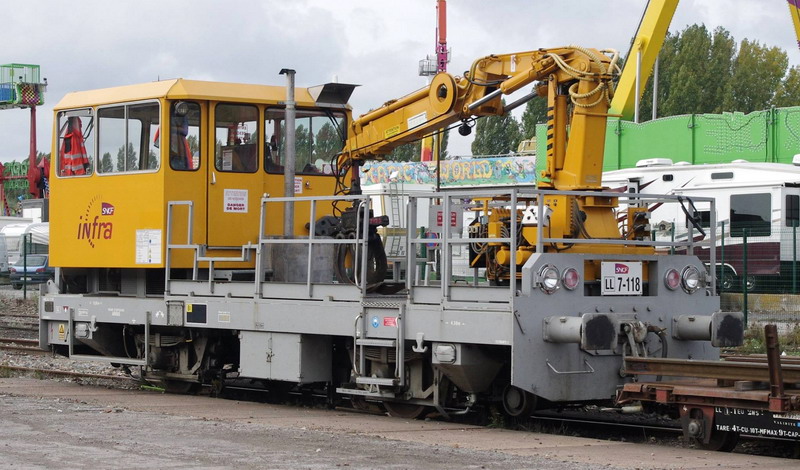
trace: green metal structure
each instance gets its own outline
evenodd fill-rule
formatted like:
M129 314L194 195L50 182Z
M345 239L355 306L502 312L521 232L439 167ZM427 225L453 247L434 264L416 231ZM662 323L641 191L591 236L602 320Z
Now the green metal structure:
M673 116L637 124L633 122L621 120L608 120L603 171L634 167L639 160L654 158L668 158L675 162L685 161L694 164L725 163L740 159L752 162L768 162L791 163L794 156L800 153L800 107L770 109L748 113L697 114ZM542 138L537 144L537 154L544 155L546 142ZM546 132L545 125L537 125L537 134Z

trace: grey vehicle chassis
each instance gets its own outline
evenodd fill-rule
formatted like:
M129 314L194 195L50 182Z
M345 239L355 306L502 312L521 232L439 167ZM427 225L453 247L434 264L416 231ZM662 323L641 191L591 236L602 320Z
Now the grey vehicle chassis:
M470 393L485 390L501 367L487 368L476 351L486 347L506 351L511 385L550 401L609 400L626 378L620 375L621 355L662 355L667 340L670 358L718 359L720 345L735 343L741 332L724 329L736 321L741 331L741 313L720 311L712 276L696 256L671 254L624 256L535 252L520 268L522 281L507 287L486 285L474 279L456 279L451 275L453 246L470 241L453 235L447 226L435 246L443 252L441 272L446 281L425 285L412 274L406 274L406 288L393 296L369 293L365 285L313 282L308 278L293 282L278 282L261 278L277 251L270 247L295 245L308 262L313 245L335 249L335 241L312 237L304 240L281 240L262 236L257 246L242 248L253 251L258 260L256 282L166 279L166 294L158 297L133 297L60 294L54 282L43 287L40 303L40 346L66 345L75 359L99 359L94 355L82 356L74 353L73 346L92 343L102 324L145 325L145 336L153 336L163 329L216 330L239 336L240 355L236 371L239 377L307 383L331 381L330 348L333 339L350 341L354 349L369 346L394 349L400 363L407 350L430 354L430 364ZM646 262L649 288L645 295L606 296L588 293L581 275L579 287L547 293L541 288L540 270L545 265L582 270L587 260ZM469 210L463 201L486 193L477 191L413 196L408 207L407 258L394 266L417 266L418 245L432 242L417 235L416 212L419 205L443 198L445 210ZM342 393L394 398L393 392L410 380L403 372L394 377L363 376L363 357L353 357L353 387L338 389ZM670 268L680 271L691 265L707 276L708 286L691 293L666 288L662 281ZM149 367L147 351L134 357L107 357L110 362ZM262 234L267 203L283 203L280 197L262 200ZM508 190L511 208L517 206L518 191ZM167 246L167 260L171 250L194 247L191 243ZM519 241L513 235L506 239L514 249ZM349 242L366 249L366 244L359 240ZM695 200L712 205L714 200Z

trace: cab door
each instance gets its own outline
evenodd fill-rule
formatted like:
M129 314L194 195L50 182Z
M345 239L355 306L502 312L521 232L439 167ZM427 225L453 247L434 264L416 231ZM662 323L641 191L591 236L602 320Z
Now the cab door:
M259 165L259 110L256 105L240 103L212 103L210 112L211 138L210 146L212 158L208 166L208 213L207 236L209 248L222 247L238 247L249 242L257 244L262 182L262 171Z

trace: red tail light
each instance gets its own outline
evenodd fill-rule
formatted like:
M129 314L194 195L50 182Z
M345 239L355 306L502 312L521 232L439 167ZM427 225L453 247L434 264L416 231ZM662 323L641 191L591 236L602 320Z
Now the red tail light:
M11 269L10 267L10 273L16 273L16 269L12 267Z
M43 273L45 272L45 268L39 268L34 272L39 273Z

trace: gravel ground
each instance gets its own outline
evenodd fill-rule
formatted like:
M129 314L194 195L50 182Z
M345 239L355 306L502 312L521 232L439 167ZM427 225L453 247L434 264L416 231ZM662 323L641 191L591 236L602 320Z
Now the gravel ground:
M544 457L519 457L496 452L477 451L449 446L434 446L363 436L316 431L305 428L295 429L258 423L220 421L104 407L50 398L25 398L0 395L0 410L4 410L0 432L2 466L12 462L23 468L253 468L298 469L346 468L361 469L379 468L392 469L511 469L516 468L571 469L610 468L564 462Z
M344 411L262 404L195 396L165 395L19 378L0 378L0 468L230 468L321 469L325 468L466 469L703 469L798 468L793 460L709 452L563 436L518 432L435 421L410 421Z

